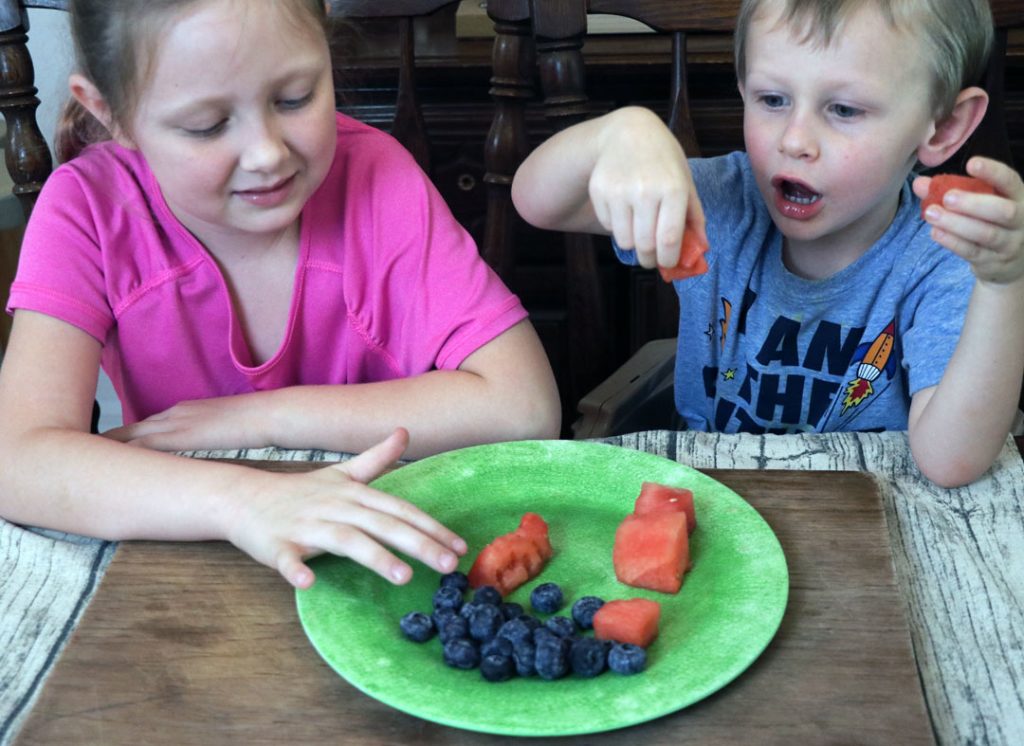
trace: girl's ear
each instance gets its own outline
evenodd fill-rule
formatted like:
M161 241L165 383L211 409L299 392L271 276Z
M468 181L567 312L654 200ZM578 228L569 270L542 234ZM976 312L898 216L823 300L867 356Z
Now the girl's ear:
M976 129L984 117L988 104L988 95L982 88L970 87L961 91L957 98L952 111L945 119L935 122L933 131L930 136L918 149L917 156L922 165L929 168L940 165L953 156Z
M74 72L69 78L69 87L71 95L106 128L114 140L125 147L134 149L134 144L121 128L115 124L109 107L105 99L93 83L87 77Z

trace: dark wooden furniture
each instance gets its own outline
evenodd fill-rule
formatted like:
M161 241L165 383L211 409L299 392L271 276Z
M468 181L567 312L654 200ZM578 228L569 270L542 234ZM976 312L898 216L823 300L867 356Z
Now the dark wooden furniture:
M121 545L72 639L58 661L15 742L21 746L36 744L116 743L179 744L379 743L488 744L508 740L424 721L387 706L355 689L328 667L306 639L296 615L293 591L274 573L224 543L195 544L128 542ZM719 470L707 472L745 497L770 523L787 555L790 575L790 600L779 631L764 653L731 684L687 709L627 729L572 738L571 743L732 744L855 743L935 743L914 661L904 603L895 579L888 532L876 482L860 472L833 472L824 480L815 472ZM310 468L309 464L278 463L283 468Z

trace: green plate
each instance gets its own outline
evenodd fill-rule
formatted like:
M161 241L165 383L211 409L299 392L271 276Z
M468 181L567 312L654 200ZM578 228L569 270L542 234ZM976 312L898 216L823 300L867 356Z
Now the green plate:
M781 622L788 598L788 573L784 554L775 535L754 508L729 488L689 467L653 455L601 444L569 441L526 441L465 448L414 462L377 479L372 485L415 502L466 539L471 549L459 567L467 572L477 551L496 536L515 529L523 512L534 511L546 518L555 555L540 576L507 597L529 609L529 592L536 584L549 580L562 586L568 605L585 594L608 599L642 596L662 602L660 635L648 650L648 670L636 676L621 676L607 672L596 678L547 681L534 677L489 684L475 671L454 670L443 664L438 639L416 645L399 632L399 619L410 610L428 611L440 575L417 563L412 581L397 587L351 560L323 555L312 562L318 579L310 589L297 592L298 615L314 648L336 672L366 694L409 714L450 726L491 733L526 736L572 735L610 730L650 720L685 707L717 691L742 673L765 649ZM610 556L616 527L632 507L643 480L693 489L698 526L690 541L692 566L679 593L670 595L630 588L616 581Z

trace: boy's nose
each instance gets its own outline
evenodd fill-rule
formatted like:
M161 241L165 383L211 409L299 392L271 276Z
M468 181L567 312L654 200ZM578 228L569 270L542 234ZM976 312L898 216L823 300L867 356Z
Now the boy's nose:
M273 171L287 155L288 150L281 132L272 121L264 121L256 123L245 131L240 160L240 167L247 171Z
M808 123L804 117L793 117L788 122L779 142L779 151L792 158L809 159L817 158L818 152L817 139L814 135L813 127Z

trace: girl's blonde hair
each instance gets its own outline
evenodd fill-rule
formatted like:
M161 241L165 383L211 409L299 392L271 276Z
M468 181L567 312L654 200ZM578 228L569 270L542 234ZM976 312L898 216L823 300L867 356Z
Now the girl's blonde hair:
M780 21L788 27L802 30L803 40L827 47L842 28L843 22L865 7L877 8L892 28L906 32L921 40L922 50L932 74L932 107L937 118L942 119L951 112L957 95L966 87L980 83L986 68L993 44L993 20L988 0L743 0L737 19L734 46L737 79L741 84L745 81L746 65L745 44L751 22L762 10L781 8Z
M76 51L76 69L93 83L105 100L114 123L127 123L141 87L148 78L155 45L161 30L178 12L200 0L73 0L70 4L71 29ZM80 153L87 145L111 138L107 129L73 97L69 97L61 114L55 139L55 149L58 162L66 162ZM328 23L324 0L257 0L264 3L272 2L289 11L297 22L317 25L326 35ZM242 7L254 0L243 0Z

